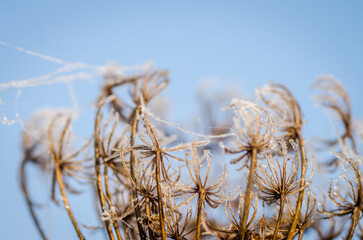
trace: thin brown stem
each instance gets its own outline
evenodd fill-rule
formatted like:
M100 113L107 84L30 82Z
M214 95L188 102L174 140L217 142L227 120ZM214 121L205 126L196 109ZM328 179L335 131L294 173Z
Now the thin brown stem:
M299 193L295 212L292 224L288 235L287 240L292 240L294 236L296 233L296 227L301 214L301 209L304 195L304 191L303 187L305 186L305 182L306 164L306 158L304 149L305 141L302 137L300 131L297 131L297 136L299 143L301 167L301 179L300 188L302 188L302 189Z
M102 211L103 211L108 208L107 207L104 194L102 180L101 171L100 150L100 145L99 141L100 141L99 137L100 129L100 123L98 117L100 113L100 108L99 108L96 114L95 126L94 139L95 169L96 178L96 182L97 192L100 204ZM111 221L105 221L107 233L108 233L109 239L114 240L115 240L110 222Z
M302 240L303 234L304 234L304 230L300 230L299 232L299 236L298 240Z
M84 240L85 239L83 236L75 219L72 211L71 210L67 196L65 192L64 185L64 184L61 171L60 166L57 162L55 165L55 169L57 181L59 188L61 192L62 199L69 216L76 231L79 238L80 239Z
M158 202L159 216L160 226L161 236L163 240L166 240L165 225L164 220L163 203L161 187L160 182L161 184L161 179L160 172L161 166L160 166L162 159L160 150L159 149L156 153L156 175L155 173L156 179L157 188Z
M148 220L148 222L151 218L150 205L150 201L149 197L146 197L145 200L145 207L146 213ZM148 227L149 239L153 240L154 238L155 240L153 232L150 226L149 225L148 223Z
M130 139L130 146L133 147L135 143L135 138L137 130L138 121L137 117L137 113L139 108L138 106L133 113L132 124L132 129ZM135 210L136 220L139 232L140 238L144 240L145 238L146 240L146 235L142 226L142 224L137 220L141 217L140 208L138 205ZM134 169L135 159L134 153L132 150L130 153L130 171L131 177L134 182L135 179L135 173ZM131 185L133 198L138 200L138 195L134 185L132 183ZM137 205L139 201L137 201L139 200L135 201L134 205Z
M254 146L252 149L251 163L249 177L247 185L247 189L246 189L244 206L242 219L241 222L242 226L241 227L240 238L243 240L246 232L246 228L251 202L251 189L253 181L254 173L256 165L257 157L257 150Z
M27 205L33 220L40 235L43 240L46 240L47 238L42 228L41 227L40 223L33 208L33 203L30 199L27 186L26 183L26 173L25 168L27 161L25 160L23 160L21 164L20 171L21 184L21 188L26 200Z
M204 196L205 196L204 193L200 193L199 198L198 196L198 201L197 218L196 235L196 240L198 240L200 239L201 231L201 219L203 210Z
M345 239L349 240L352 239L354 235L355 229L358 223L360 215L360 209L357 207L356 207L353 212L351 218L352 219L348 234L347 238Z
M280 208L278 217L274 233L273 238L273 240L275 240L276 239L279 232L279 230L282 219L284 207L284 200L285 196L283 195L281 195L280 202Z
M108 168L107 164L105 164L104 169L104 175L105 189L107 197L111 200L112 199L112 195L109 188L109 181L108 172ZM116 233L117 239L122 240L123 240L122 236L121 235L119 227L117 221L114 221L113 224L114 229Z

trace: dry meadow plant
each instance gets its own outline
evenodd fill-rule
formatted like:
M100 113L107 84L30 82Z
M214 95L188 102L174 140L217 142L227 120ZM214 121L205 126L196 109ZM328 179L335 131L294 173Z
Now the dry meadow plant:
M51 180L49 191L50 198L65 210L78 238L85 239L90 231L103 231L106 239L146 240L229 239L243 240L262 239L334 239L338 238L353 239L362 236L361 220L363 208L363 193L358 141L355 137L351 105L348 94L337 80L331 77L319 78L313 86L323 93L316 98L321 105L336 112L344 128L343 133L325 145L325 151L329 152L332 146L341 144L341 151L335 154L345 172L340 177L340 184L332 183L318 194L313 191L321 185L317 176L313 177L313 163L309 160L312 153L306 146L306 140L302 134L305 121L299 104L288 88L280 84L272 83L258 89L259 99L256 103L235 98L223 109L233 112L233 117L218 122L216 116L224 112L214 112L220 102L203 97L203 106L209 106L203 118L210 135L185 130L161 117L150 109L151 104L168 85L168 71L146 70L131 75L121 74L111 67L104 75L104 82L96 102L92 137L82 143L74 135L71 128L73 114L48 110L36 113L26 126L33 132L23 132L23 158L20 170L20 183L28 209L41 239L49 239L47 230L44 226L44 219L40 218L31 191L33 187L29 178L30 166L37 168ZM77 189L84 186L95 195L94 210L99 219L98 223L89 222L81 223L72 205ZM336 179L339 173L337 168L331 177ZM238 176L238 180L230 180L231 175ZM349 217L349 226L343 225ZM212 129L219 125L223 130ZM159 125L169 125L167 130ZM90 230L90 225L100 226ZM229 159L230 165L222 164ZM352 151L342 151L350 147Z

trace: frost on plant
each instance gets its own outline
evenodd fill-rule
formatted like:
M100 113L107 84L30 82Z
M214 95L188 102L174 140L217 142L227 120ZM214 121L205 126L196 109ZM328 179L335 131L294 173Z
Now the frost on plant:
M76 237L80 239L92 238L92 231L103 231L105 239L222 239L314 239L310 236L319 236L323 239L341 238L354 239L362 235L362 204L361 160L359 152L361 130L351 115L352 108L348 93L338 81L331 77L319 77L314 86L319 92L317 99L320 104L336 113L343 128L342 134L323 148L324 154L316 156L319 162L330 153L332 145L340 148L334 156L340 160L331 177L342 176L339 181L324 185L318 176L306 178L313 169L310 159L312 152L305 146L311 141L303 136L303 126L309 123L309 115L305 124L300 106L291 92L295 91L275 82L258 89L259 103L234 98L221 112L215 112L220 99L206 97L202 99L204 106L208 106L214 111L205 111L201 123L204 130L187 130L168 120L167 112L159 97L169 84L169 71L155 70L148 64L131 68L114 65L107 67L101 66L93 68L82 63L70 63L31 52L27 53L60 64L60 68L53 73L30 80L3 83L0 88L14 88L72 80L71 70L84 71L100 71L104 79L94 100L94 108L86 139L78 136L75 119L81 115L80 111L60 109L40 109L24 125L22 148L23 152L19 176L22 192L34 224L42 239L48 239L45 229L45 219L39 214L30 171L37 167L49 180L49 196L51 202L64 209L66 216L61 221L69 221ZM83 195L81 190L93 192L94 199L82 199L91 202L98 221L91 219L84 221L73 200ZM227 192L228 186L233 186L234 192ZM222 126L223 130L215 130L217 125ZM219 141L223 151L216 147ZM100 226L92 230L88 226Z

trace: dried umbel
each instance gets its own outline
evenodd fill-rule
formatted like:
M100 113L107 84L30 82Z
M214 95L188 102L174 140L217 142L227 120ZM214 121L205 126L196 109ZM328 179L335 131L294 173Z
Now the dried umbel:
M50 156L47 153L48 146L46 141L47 137L48 127L53 118L57 111L51 111L47 109L43 109L35 113L29 120L26 125L27 131L23 133L23 139L22 143L23 153L23 158L21 163L20 172L20 178L21 188L23 193L26 200L27 206L37 229L42 239L47 239L46 233L43 229L36 213L35 205L38 205L31 198L29 188L29 180L27 172L27 166L34 165L39 169L45 172L50 172L52 169L52 164Z
M277 140L285 140L283 141L297 140L302 128L303 124L303 118L301 110L299 105L297 101L292 94L284 85L275 83L271 83L266 85L260 89L257 90L258 95L264 103L268 106L269 110L273 113L277 129L282 135L276 136Z
M185 216L184 215L181 211L177 210L181 207L176 204L175 198L172 198L170 194L169 196L167 193L166 197L166 201L170 207L167 211L166 216L166 223L167 231L166 236L171 239L174 240L187 240L186 236L188 235L196 229L192 228L190 223L192 219L192 210L189 209L187 203L184 205L186 209L184 210Z
M239 234L243 240L247 229L247 221L250 210L251 198L251 189L254 177L254 174L257 162L257 155L269 150L272 146L273 135L275 128L274 121L270 113L265 109L253 103L237 99L233 99L230 106L228 107L234 109L234 127L233 132L236 137L234 144L235 148L229 148L222 145L226 153L237 154L241 155L231 160L231 164L235 164L247 158L247 160L240 169L249 163L249 175L246 190L243 212L243 216L241 220L241 231Z
M334 210L328 211L324 210L321 212L331 218L336 216L340 216L351 215L351 223L348 234L346 239L352 239L354 234L355 229L362 214L361 213L363 210L363 188L361 176L360 171L353 159L341 154L336 154L338 158L348 163L349 167L353 170L354 176L352 180L345 176L343 178L348 186L347 192L341 192L341 190L338 186L334 187L332 181L331 181L329 190L328 194L329 198L338 208Z
M324 240L328 240L337 239L338 236L343 232L344 228L344 224L341 223L343 222L338 222L334 219L329 219L329 225L327 229L323 229L326 228L322 223L322 220L316 221L312 226L317 233L319 237L319 239Z
M299 235L299 240L303 238L304 233L306 229L310 228L312 226L319 216L317 212L317 201L316 197L312 192L308 190L305 196L302 210L300 215L299 213L298 225L297 223L296 231ZM288 232L291 228L294 216L296 215L296 211L293 206L288 201L286 212L283 217L282 220L282 229L284 232Z
M266 155L267 163L259 166L256 175L256 183L259 190L261 191L262 195L260 196L266 203L270 204L274 203L279 200L288 196L296 193L307 187L308 185L302 186L304 187L299 187L300 183L302 179L295 181L298 174L299 164L300 163L299 154L296 148L294 146L296 155L288 155L286 143L282 141L281 143L280 141L281 149L279 152L281 156L281 161L277 156L273 156L271 153Z
M58 138L58 139L53 137L53 132L56 125L56 121L61 115L56 115L53 119L49 126L48 133L48 137L49 153L50 153L54 168L53 172L52 191L52 197L55 201L55 185L57 184L61 192L61 197L69 216L76 231L80 239L84 239L77 222L71 209L66 192L66 190L72 190L68 182L66 177L72 177L72 179L82 178L84 171L88 169L85 165L87 159L76 160L76 157L86 148L89 143L87 143L78 150L70 153L67 147L69 147L70 133L70 124L71 120L70 117L67 117L65 124Z
M344 126L344 131L342 135L337 139L332 141L328 142L329 145L334 145L338 143L338 139L342 139L344 145L348 144L347 140L350 140L354 151L357 152L357 148L355 139L353 135L352 116L351 104L350 99L348 94L344 88L338 80L332 76L319 76L314 83L313 88L320 91L321 93L315 96L316 101L321 105L326 108L330 109L336 113L342 122Z
M241 154L231 160L231 164L235 164L244 160L250 160L254 150L258 155L271 148L275 129L275 124L271 114L265 109L251 102L237 99L233 99L228 107L224 108L224 110L233 109L234 113L233 121L234 123L233 133L236 139L233 142L234 147L231 148L221 144L226 153L235 154ZM242 168L248 163L243 163Z
M281 157L281 162L275 155L275 159L271 154L266 154L267 162L267 167L259 166L256 175L256 184L258 188L262 194L261 197L266 203L271 204L277 202L279 199L279 208L280 208L274 232L273 239L277 239L276 238L279 232L280 224L282 220L284 211L285 202L287 197L301 191L306 188L309 184L301 185L301 182L305 180L303 179L296 181L296 177L297 177L300 159L299 158L299 153L294 142L290 142L295 150L295 155L288 155L287 147L285 141L280 141L281 149L282 150L278 150Z
M185 204L197 196L198 197L197 218L196 235L196 239L200 239L201 229L202 217L204 210L206 204L213 208L217 207L222 203L224 199L221 195L222 184L228 175L225 168L223 174L220 178L216 183L209 185L207 183L209 176L210 172L211 162L210 153L206 150L203 155L199 156L195 147L196 146L192 146L191 152L187 154L186 162L186 166L188 170L189 175L192 181L192 185L188 186L178 186L179 189L178 194L187 194L192 196L187 199L181 204ZM202 163L205 159L207 162L207 168L204 179L202 178L201 167ZM191 159L188 159L188 154Z
M209 131L210 136L186 130L154 112L150 106L168 82L168 72L148 69L129 76L111 69L105 75L105 81L95 105L93 139L82 143L73 141L71 130L71 114L55 112L37 113L26 126L23 142L24 156L20 171L22 189L29 209L41 237L47 238L29 191L32 186L28 172L30 165L50 175L52 187L49 195L55 200L60 196L77 235L82 240L88 232L76 219L78 215L68 198L79 186L79 182L94 186L95 196L95 208L99 222L87 224L100 227L108 239L174 240L203 239L205 234L221 240L279 239L309 238L308 231L318 217L316 204L325 194L313 195L312 178L306 179L309 161L305 149L305 140L302 135L303 120L299 105L289 90L281 84L271 84L264 87L259 92L264 107L242 100L234 99L226 109L231 109L230 115L214 116L216 110L206 110L207 120L202 117L203 129L211 129L217 122L231 129L224 128L222 132ZM358 221L362 217L363 200L359 157L356 150L353 159L341 154L336 154L350 168L343 177L347 188L336 188L332 185L326 192L331 201L338 207L321 209L327 218L336 220L336 217L347 216L351 218L349 230L344 228L343 223L335 221L339 226L331 229L334 233L325 235L325 225L314 231L322 238L329 239L336 237L347 230L346 239L352 239L362 231ZM325 105L340 113L341 119L347 123L343 144L350 140L355 144L348 96L333 80L323 81L318 85L331 84L327 92L335 97L323 97ZM227 178L227 168L243 168L242 177L237 174L238 180ZM238 185L234 193L228 195L239 196L234 202L225 195L227 184ZM223 141L225 145L221 144L224 151L216 151L216 141ZM230 153L234 155L230 165L220 165L230 157ZM94 154L91 158L83 152L90 148ZM215 175L214 168L220 171ZM263 209L257 207L262 203Z
M281 84L272 83L265 86L257 91L261 99L269 108L273 113L278 130L281 134L275 137L279 140L288 142L292 140L298 142L300 150L301 170L301 176L300 189L302 189L299 194L296 206L297 210L293 219L293 223L290 231L288 235L288 240L292 240L297 224L302 204L304 192L304 187L306 187L305 180L304 181L307 165L306 158L304 153L305 143L301 133L304 121L300 107L297 101L290 91L285 86ZM296 155L298 151L295 149Z
M257 219L258 203L258 198L256 194L254 194L254 198L253 213L247 222L246 229L242 230L243 213L244 199L243 195L238 196L238 212L239 213L235 214L235 209L233 209L232 205L230 200L227 201L225 207L225 213L228 219L230 224L230 228L221 228L208 223L207 224L211 231L217 232L219 236L224 236L223 239L239 239L243 238L248 239L258 239L259 235L258 227L263 218L263 217ZM243 232L243 236L240 234Z

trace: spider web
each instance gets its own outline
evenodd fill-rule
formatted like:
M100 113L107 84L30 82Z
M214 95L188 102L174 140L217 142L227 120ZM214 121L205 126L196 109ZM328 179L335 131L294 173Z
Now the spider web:
M79 107L74 87L74 82L92 80L103 75L105 71L111 67L123 72L134 71L140 71L152 68L152 63L148 62L143 64L129 66L111 65L92 65L80 62L70 62L23 48L4 41L0 41L0 45L14 50L57 65L55 70L42 75L29 78L16 80L5 80L4 82L0 82L0 124L9 125L19 122L23 129L26 130L21 116L21 112L19 109L19 102L21 98L22 92L26 89L61 83L66 85L68 96L67 96L72 102L72 112L78 115L79 111Z

